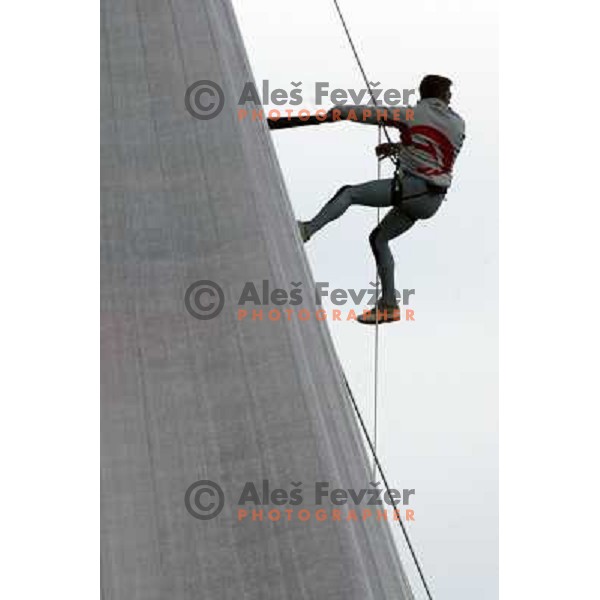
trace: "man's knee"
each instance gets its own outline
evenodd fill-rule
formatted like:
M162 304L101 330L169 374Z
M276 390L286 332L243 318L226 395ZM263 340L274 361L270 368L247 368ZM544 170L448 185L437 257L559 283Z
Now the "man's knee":
M340 205L342 195L353 187L350 185L345 185L338 189L328 202L328 204L335 204ZM350 205L352 201L351 197L343 199L346 206Z
M377 248L381 241L381 227L377 225L372 231L369 236L369 242L374 252L376 252Z
M334 198L338 197L339 196L345 192L351 189L354 186L348 185L344 185L337 190L333 197Z

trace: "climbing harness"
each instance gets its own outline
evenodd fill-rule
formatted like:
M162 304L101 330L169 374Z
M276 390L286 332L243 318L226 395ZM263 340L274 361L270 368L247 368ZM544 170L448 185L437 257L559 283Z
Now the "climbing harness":
M392 178L391 192L392 196L392 205L395 206L401 205L400 204L403 199L403 184L404 172L399 164Z
M375 326L374 373L374 418L373 441L364 422L362 415L345 375L344 379L352 404L373 457L373 477L375 477L378 469L387 492L392 502L395 514L426 593L429 600L434 600L431 593L418 558L410 540L407 530L400 518L395 498L393 496L377 453L378 385L379 353L379 321L377 317ZM375 106L377 105L370 83L337 0L332 0L337 12L372 101ZM397 157L389 156L395 166L392 188L392 200L401 199L402 189L402 171ZM388 143L393 143L383 121L378 128L378 144L381 145L382 133L386 136ZM377 168L377 177L381 180L381 160L378 159ZM379 277L377 273L376 278L376 299L379 294ZM377 206L377 225L380 225L380 208Z
M430 195L445 195L448 189L442 186L438 186L430 182L426 182L426 190L421 192L404 196L403 187L403 175L400 177L394 176L392 183L392 202L393 206L399 206L404 201L418 198Z

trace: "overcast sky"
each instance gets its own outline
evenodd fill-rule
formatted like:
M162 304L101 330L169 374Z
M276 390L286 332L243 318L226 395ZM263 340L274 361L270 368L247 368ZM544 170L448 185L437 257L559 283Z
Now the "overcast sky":
M382 327L378 440L380 453L393 487L417 489L413 502L417 521L408 527L436 597L448 600L485 600L497 598L498 498L497 415L498 121L497 19L495 5L488 0L421 0L418 4L384 0L374 3L339 0L372 82L381 82L381 88L416 88L424 73L446 74L455 82L452 105L467 121L467 140L456 166L454 187L437 215L391 243L396 259L396 288L415 288L411 303L417 321ZM291 82L302 82L304 101L300 107L315 109L314 86L317 81L331 82L331 88L365 88L331 1L319 0L296 2L233 0L256 80L270 79L271 86L291 90ZM352 124L332 124L280 132L273 135L293 207L299 218L308 219L341 185L369 180L377 176L373 149L377 140L376 128ZM306 248L315 279L342 288L365 288L374 278L374 265L367 238L376 218L374 209L354 208L317 235ZM353 322L329 324L340 358L365 414L371 418L373 402L373 330ZM424 596L411 567L398 527L393 528L418 600Z

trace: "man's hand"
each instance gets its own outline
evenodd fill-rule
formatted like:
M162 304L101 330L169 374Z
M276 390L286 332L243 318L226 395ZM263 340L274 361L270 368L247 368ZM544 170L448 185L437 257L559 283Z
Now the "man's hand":
M389 143L383 143L379 145L375 148L376 155L380 158L386 158L393 154L395 154L398 149L399 144Z

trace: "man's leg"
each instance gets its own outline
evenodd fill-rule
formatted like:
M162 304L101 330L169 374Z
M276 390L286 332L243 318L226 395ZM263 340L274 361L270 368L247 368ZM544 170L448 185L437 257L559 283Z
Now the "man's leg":
M369 237L370 244L376 260L378 274L380 278L382 287L382 301L385 306L394 306L398 304L395 295L394 272L394 261L393 256L389 247L389 241L395 238L411 228L415 222L414 218L408 215L399 207L393 207L386 215L381 222L372 232Z
M394 281L394 260L389 247L389 241L400 235L412 227L417 220L430 218L436 213L444 199L443 195L427 193L427 184L420 178L408 175L403 181L404 198L399 205L388 212L379 225L372 232L369 239L376 260L379 276L382 283L382 300L385 305L392 306L396 304Z
M343 215L346 210L352 205L358 205L378 207L387 207L392 205L391 188L392 183L391 179L383 179L370 181L356 186L343 186L325 205L313 219L303 224L307 231L309 237L313 235L329 223Z

